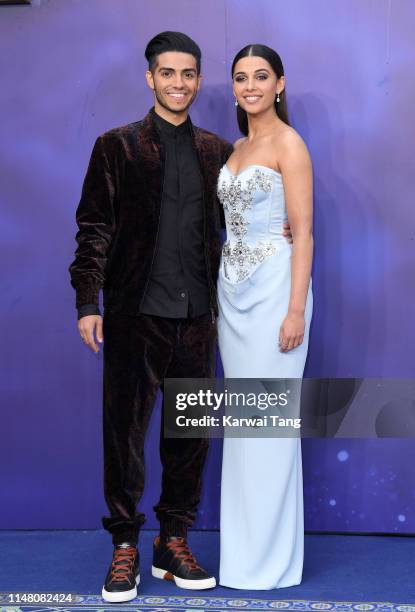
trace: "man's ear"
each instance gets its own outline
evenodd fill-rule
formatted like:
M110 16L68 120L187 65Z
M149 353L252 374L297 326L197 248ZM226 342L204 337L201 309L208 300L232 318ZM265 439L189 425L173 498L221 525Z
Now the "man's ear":
M202 74L199 74L198 77L198 83L197 90L198 92L201 86L201 83L203 78Z
M154 80L152 72L149 70L147 70L145 74L148 87L154 91L155 87L154 84Z

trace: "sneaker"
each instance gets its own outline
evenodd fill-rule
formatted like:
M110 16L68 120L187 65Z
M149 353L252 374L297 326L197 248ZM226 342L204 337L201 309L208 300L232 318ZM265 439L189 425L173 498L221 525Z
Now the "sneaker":
M102 598L108 602L122 602L129 601L137 597L137 586L140 582L139 565L139 555L136 546L131 544L121 544L114 547L112 562L107 574L102 592Z
M155 538L153 548L153 556L152 575L157 578L174 581L177 586L186 589L195 589L195 590L212 588L216 586L216 580L200 567L192 553L185 538L172 536L162 540L159 536Z

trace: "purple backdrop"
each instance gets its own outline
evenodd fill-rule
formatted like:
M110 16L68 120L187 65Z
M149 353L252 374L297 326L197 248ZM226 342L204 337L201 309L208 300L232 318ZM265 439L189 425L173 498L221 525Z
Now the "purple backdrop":
M212 0L208 3L187 0L142 2L135 0L33 0L32 7L0 7L0 41L2 142L0 155L2 280L0 381L3 422L0 466L3 497L0 528L97 528L105 508L102 498L101 401L102 356L95 357L80 342L76 328L74 298L67 271L75 246L75 210L93 141L101 132L144 116L152 102L144 81L144 43L162 29L182 29L197 40L203 51L204 87L192 111L193 121L233 141L237 136L229 73L231 59L241 47L251 42L262 42L279 50L285 64L289 106L293 123L309 145L315 169L315 250L314 283L315 307L307 376L413 377L415 332L410 315L415 297L413 255L414 125L413 102L415 98L413 29L415 6L412 0L360 0L338 1ZM304 442L306 528L316 530L415 532L415 478L412 468L415 456L413 440L321 440ZM217 528L221 444L215 441L210 454L199 527ZM157 454L158 416L156 411L147 440L148 480L143 506L150 516L146 526L156 526L151 507L158 499L160 470Z

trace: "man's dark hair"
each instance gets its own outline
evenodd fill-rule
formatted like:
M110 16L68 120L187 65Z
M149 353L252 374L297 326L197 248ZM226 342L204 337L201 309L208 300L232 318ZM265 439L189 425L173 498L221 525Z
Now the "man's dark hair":
M198 45L189 37L181 32L166 31L158 34L150 40L145 50L145 56L149 64L149 70L152 71L156 63L158 55L165 52L174 51L186 53L193 55L196 59L197 71L199 75L201 68L201 51Z

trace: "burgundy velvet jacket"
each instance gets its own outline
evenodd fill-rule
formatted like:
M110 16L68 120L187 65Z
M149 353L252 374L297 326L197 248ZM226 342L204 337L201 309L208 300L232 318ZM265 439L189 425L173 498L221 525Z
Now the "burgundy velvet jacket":
M143 120L106 132L96 140L83 186L81 198L76 214L79 230L76 236L78 245L73 262L70 267L71 283L76 291L76 306L99 303L99 290L103 290L105 312L138 313L146 291L156 249L163 187L164 167L164 151L150 113ZM192 125L194 144L199 158L204 187L203 194L204 218L204 246L212 312L217 313L216 283L220 259L222 214L216 192L219 171L233 150L230 144L211 133Z

